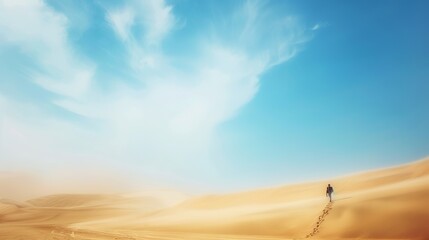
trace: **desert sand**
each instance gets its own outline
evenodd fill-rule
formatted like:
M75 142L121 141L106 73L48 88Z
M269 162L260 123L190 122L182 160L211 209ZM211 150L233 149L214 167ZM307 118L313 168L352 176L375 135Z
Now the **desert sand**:
M52 195L25 201L17 201L4 199L0 200L0 239L46 240L61 239L86 239L90 240L113 239L157 239L162 240L185 239L305 239L429 239L429 158L408 164L384 169L380 169L327 180L290 185L229 194L194 197L187 198L183 195L171 192L149 192L129 195L73 194ZM335 188L334 200L331 204L324 195L325 187L330 182Z

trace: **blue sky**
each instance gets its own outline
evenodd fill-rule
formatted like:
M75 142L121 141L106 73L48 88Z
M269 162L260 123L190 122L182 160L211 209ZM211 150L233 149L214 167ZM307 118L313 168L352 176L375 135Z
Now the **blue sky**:
M88 180L95 185L112 181L139 186L152 185L175 187L196 191L213 190L221 191L266 186L331 177L358 171L413 161L428 155L429 143L429 81L429 39L427 3L420 1L193 1L186 0L166 1L147 0L113 1L16 1L0 0L0 162L3 170L32 172L43 177L44 181L61 178L70 183L78 175L82 183Z

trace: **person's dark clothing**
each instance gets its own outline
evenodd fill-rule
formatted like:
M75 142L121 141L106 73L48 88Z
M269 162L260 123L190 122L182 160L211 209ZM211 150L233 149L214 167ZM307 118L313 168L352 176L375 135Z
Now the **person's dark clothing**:
M328 185L327 189L326 190L326 195L329 196L330 200L331 203L332 199L332 194L334 191L332 186Z

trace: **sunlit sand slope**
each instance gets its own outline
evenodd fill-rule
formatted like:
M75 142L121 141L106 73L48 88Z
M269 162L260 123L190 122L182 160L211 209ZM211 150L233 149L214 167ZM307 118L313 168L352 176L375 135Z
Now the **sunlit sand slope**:
M377 170L327 181L308 183L269 189L265 189L234 194L206 196L189 200L173 208L158 212L152 215L135 219L130 219L126 227L136 229L142 228L158 230L232 234L240 234L282 236L296 238L308 236L317 227L317 232L312 237L331 238L429 238L429 159L416 162L415 163L386 169ZM329 213L324 216L324 221L317 226L318 220L327 204L327 200L324 196L324 190L329 181L336 189L335 201Z
M382 169L324 181L306 183L274 188L257 190L231 194L205 196L188 199L174 199L174 195L156 196L152 194L125 195L55 195L31 200L22 203L3 199L0 204L0 239L163 239L292 239L296 238L335 239L357 238L364 239L429 239L429 158L414 163L391 168ZM330 182L335 188L334 201L331 205L324 195L325 187Z

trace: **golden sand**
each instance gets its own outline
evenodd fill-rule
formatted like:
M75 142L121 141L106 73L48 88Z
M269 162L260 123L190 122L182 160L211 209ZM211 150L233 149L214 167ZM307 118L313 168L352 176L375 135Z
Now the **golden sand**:
M208 239L304 239L429 239L429 158L406 165L371 171L325 181L313 182L230 194L205 196L186 199L174 194L147 193L131 195L67 194L53 195L21 202L2 199L0 203L0 239L50 240L57 239L85 239L89 240L114 239L157 239L161 240L184 239L197 240ZM335 188L334 202L330 204L324 193L327 183L331 183Z

